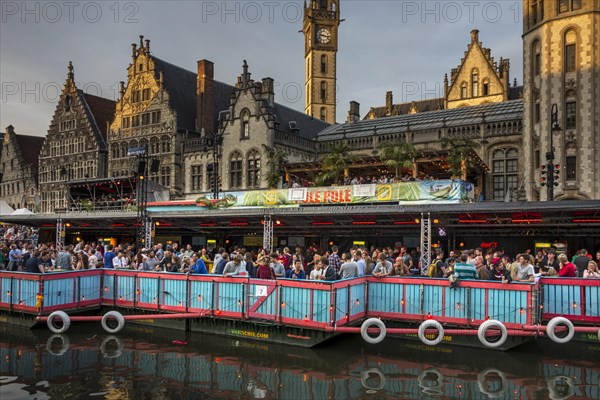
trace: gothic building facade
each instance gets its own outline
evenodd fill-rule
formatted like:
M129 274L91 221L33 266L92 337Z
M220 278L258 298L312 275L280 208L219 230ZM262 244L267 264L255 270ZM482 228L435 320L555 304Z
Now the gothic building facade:
M547 200L547 189L541 186L541 168L552 157L555 164L561 166L554 194L555 200L584 199L600 199L600 87L600 0L524 0L523 38L525 91L524 96L524 130L523 137L524 157L531 162L526 163L525 180L528 200ZM558 128L552 121L552 105L556 105Z
M57 209L66 209L68 204L67 183L74 181L107 177L107 126L114 116L116 102L86 93L76 87L73 65L69 63L67 77L48 131L39 154L39 187L41 194L41 212L48 213L53 212Z
M5 131L0 152L1 159L0 166L0 198L14 209L26 208L32 211L38 211L39 200L38 181L38 155L44 138L35 136L21 135L16 133L13 126L9 125Z

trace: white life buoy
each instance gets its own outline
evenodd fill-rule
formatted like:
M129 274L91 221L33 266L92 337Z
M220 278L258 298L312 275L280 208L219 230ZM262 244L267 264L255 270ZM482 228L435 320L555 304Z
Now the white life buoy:
M122 330L125 324L124 318L122 314L116 311L109 311L102 317L101 324L104 330L110 333L117 333ZM110 320L117 320L117 327L109 326L111 324Z
M383 341L386 335L386 327L384 323L380 319L376 318L370 318L363 322L361 329L361 335L364 340L368 343L373 344L377 344ZM374 337L369 336L368 332L367 332L369 328L373 325L379 327L380 331L378 336Z
M46 348L49 353L56 356L62 356L68 351L70 346L70 342L68 336L61 334L54 334L47 339L47 344ZM60 347L57 348L54 343L58 339L60 342Z
M124 346L122 342L118 337L113 335L108 335L101 343L100 349L104 358L116 358L122 355L123 349L124 351ZM116 344L116 348L113 348L114 346L108 344L114 341Z
M70 318L65 312L61 311L55 311L48 316L47 323L48 326L51 331L56 334L60 334L65 332L69 329L70 325Z
M419 325L418 332L418 336L421 341L425 344L430 346L434 346L438 344L443 340L444 334L444 329L438 321L434 320L426 320ZM430 328L435 328L438 332L437 336L433 339L427 339L425 331Z
M562 317L555 317L549 321L546 328L546 332L549 338L553 341L560 344L564 344L569 342L573 337L575 333L574 325L571 321L566 318ZM568 328L568 332L566 336L562 337L557 337L555 330L558 325L563 325Z
M419 385L425 395L432 396L440 396L444 394L443 387L444 375L439 372L436 368L429 368L424 370L419 373L418 378ZM435 381L433 382L429 379L427 379L427 376L432 374L435 375Z
M480 392L486 395L490 398L501 398L506 391L508 387L508 381L505 375L502 371L496 369L490 368L479 373L477 377L478 384ZM499 388L493 391L488 390L488 387L486 383L486 377L491 374L492 375L497 375L500 379L501 383Z
M506 328L502 322L495 320L487 320L480 325L478 329L478 337L481 343L487 347L493 348L497 348L503 345L506 341L508 337L508 333ZM499 329L501 332L501 337L497 340L491 341L487 338L486 334L489 329Z
M565 400L573 396L574 396L574 384L570 377L560 375L548 379L547 384L549 392L549 398L553 400Z
M378 368L372 368L361 372L361 376L360 380L363 387L367 389L367 393L373 393L373 391L378 391L384 389L386 382L386 378L382 371ZM369 386L367 381L373 374L377 375L379 379L379 386Z

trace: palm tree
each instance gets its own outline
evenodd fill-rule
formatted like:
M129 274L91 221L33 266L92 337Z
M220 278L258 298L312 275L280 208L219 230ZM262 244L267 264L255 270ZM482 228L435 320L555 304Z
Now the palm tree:
M476 147L476 143L468 139L460 139L442 138L442 148L445 149L449 148L447 160L450 165L449 171L453 177L460 177L460 179L466 180L467 176L467 171L470 165L472 165L474 158L472 154Z
M410 143L397 138L396 140L384 142L380 144L380 158L384 165L389 168L393 168L395 172L395 177L396 179L400 178L403 167L413 169L414 165L412 165L417 154L415 147Z
M317 185L322 186L332 182L337 185L341 184L344 176L345 172L356 159L357 157L354 155L349 154L351 149L346 143L341 142L331 146L330 148L331 152L325 156L322 162L322 171L317 177L316 181Z
M285 158L286 154L284 151L280 150L275 147L270 147L263 144L262 145L267 161L267 171L265 175L266 182L269 188L275 188L278 186L281 175L282 166L285 162Z

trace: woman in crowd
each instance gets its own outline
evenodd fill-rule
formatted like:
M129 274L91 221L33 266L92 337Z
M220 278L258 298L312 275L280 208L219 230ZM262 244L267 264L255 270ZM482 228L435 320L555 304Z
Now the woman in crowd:
M401 256L398 256L395 261L392 271L389 276L409 276L410 272L408 266L404 264L403 260Z
M583 278L600 278L600 271L596 262L591 260L592 261L589 261L587 269L585 270L583 274Z
M563 253L558 255L558 259L560 267L559 273L558 277L577 277L575 265L569 261L567 256Z
M273 270L270 266L269 261L269 257L265 256L259 258L257 262L258 266L256 273L257 274L257 278L262 279L275 279L275 276Z
M88 256L82 251L78 251L80 252L77 252L74 258L72 259L74 259L76 263L75 268L76 270L80 270L89 269L88 258Z

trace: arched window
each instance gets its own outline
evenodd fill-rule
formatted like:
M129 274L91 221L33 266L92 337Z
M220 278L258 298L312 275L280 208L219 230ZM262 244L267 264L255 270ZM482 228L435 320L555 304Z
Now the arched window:
M565 177L567 181L577 181L577 145L573 142L568 142L565 147L566 147L565 162Z
M493 154L492 165L493 187L493 199L502 201L510 190L517 189L518 187L518 152L514 149L498 149Z
M539 40L535 40L532 46L533 56L533 72L534 76L539 76L541 73L541 45Z
M144 148L146 151L147 152L149 151L149 147L148 143L149 143L147 139L140 139L139 146L140 147Z
M465 82L463 82L461 86L461 99L465 99L467 96L467 83Z
M320 86L320 96L321 100L325 100L327 96L327 85L325 81L321 81Z
M159 182L162 185L166 187L170 187L171 181L171 171L170 167L166 166L167 167L161 167L160 171Z
M248 156L247 179L248 189L256 188L260 188L260 153L255 150L250 150Z
M201 164L197 165L192 165L191 168L191 191L196 192L201 191L203 182L202 180L203 174L203 166L204 165Z
M160 153L159 139L156 137L152 137L150 140L150 153L152 154L156 154Z
M321 55L320 66L321 73L326 73L327 68L326 61L326 55Z
M121 155L120 153L121 158L123 158L127 157L127 153L128 149L129 148L128 143L124 142L125 143L121 143Z
M169 137L168 136L164 136L162 137L161 138L161 152L164 153L170 153L171 151L171 141Z
M576 44L577 40L576 33L572 30L570 30L565 33L564 40L565 38L564 53L564 66L565 72L575 72L577 67L576 58L577 46Z
M236 151L231 154L229 163L230 183L230 189L240 189L242 186L242 154Z
M119 158L119 148L117 143L112 143L111 146L111 156L114 160L115 159Z
M321 107L320 110L320 118L322 121L326 121L326 117L327 117L326 113L326 109L325 107Z
M472 86L472 97L475 97L479 96L479 78L478 71L479 70L475 69L472 72L471 80Z
M483 80L483 84L482 89L483 93L481 94L484 96L488 96L489 94L489 90L490 86L489 79L487 79L487 78Z
M250 112L246 109L244 109L241 113L241 139L249 139L249 134L250 128L249 130Z

